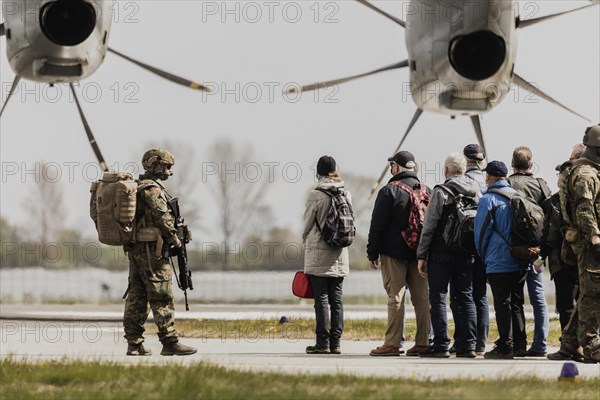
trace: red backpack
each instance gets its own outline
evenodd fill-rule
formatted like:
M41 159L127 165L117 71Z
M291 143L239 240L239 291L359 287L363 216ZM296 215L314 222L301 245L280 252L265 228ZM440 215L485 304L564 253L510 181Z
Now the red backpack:
M398 186L409 194L410 208L408 218L408 224L405 230L401 232L401 235L410 250L416 250L418 246L420 237L423 227L425 213L430 200L430 195L426 192L426 185L420 184L418 189L414 189L406 184L399 181L395 181L388 183L391 185Z

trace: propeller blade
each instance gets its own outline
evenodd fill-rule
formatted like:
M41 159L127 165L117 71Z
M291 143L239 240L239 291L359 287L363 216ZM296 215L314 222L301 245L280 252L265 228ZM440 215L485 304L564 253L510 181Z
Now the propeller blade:
M347 82L364 77L391 70L403 68L408 67L409 63L408 59L396 64L388 66L366 73L356 75L339 79L322 82L303 86L299 88L295 87L288 89L286 93L288 94L309 91L321 89L329 87L333 85L341 84Z
M9 102L9 101L14 93L15 90L18 85L21 78L21 76L20 75L16 75L14 79L8 95L6 100L0 111L0 117L1 117L3 113L5 108Z
M148 71L149 71L165 79L175 83L181 85L197 90L208 92L212 91L210 88L200 84L183 78L159 69L129 57L109 47L108 51L121 57L128 61L129 61Z
M406 27L406 23L403 21L382 10L365 0L355 0L362 4L368 7L382 15L395 22L403 27Z
M477 140L484 150L485 155L487 156L487 152L485 144L479 115L474 115L470 117L477 137Z
M93 134L81 107L78 96L75 91L72 82L69 85L77 106L82 123L86 132L87 137L100 166L105 173L109 170L106 161L102 155L98 145Z
M543 92L521 77L515 73L513 78L513 82L519 87L529 92L550 102L591 123L591 120L567 107Z
M0 23L0 36L4 36L5 34L5 26L3 22L1 25Z
M595 4L591 4L587 5L571 10L562 12L528 20L518 21L518 28L523 28L528 27L547 20L574 12L597 5L597 1Z
M424 111L418 107L405 133L396 149L393 154L394 155L400 150L402 145L410 132ZM371 192L368 198L370 200L373 196L388 171L389 167L387 164L386 166L372 188Z

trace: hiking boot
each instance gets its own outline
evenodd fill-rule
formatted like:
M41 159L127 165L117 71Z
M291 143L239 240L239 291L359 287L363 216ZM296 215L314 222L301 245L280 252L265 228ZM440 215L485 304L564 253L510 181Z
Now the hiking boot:
M407 350L406 355L409 356L418 356L421 354L419 353L424 353L429 352L429 347L427 346L420 346L416 345L411 348L412 349Z
M576 345L562 342L559 350L555 353L548 354L547 357L550 360L557 361L574 360L572 361L582 362L584 358L582 346L581 348Z
M428 351L424 352L418 354L419 357L430 358L448 358L450 357L450 353L451 352L443 350L445 351L436 350L432 348L431 347Z
M334 347L330 347L330 350L331 354L335 354L337 355L341 354L341 350L340 346L336 346Z
M391 346L387 345L383 345L383 346L378 347L375 349L371 350L370 355L373 356L399 356L399 355L404 352L400 350L400 347Z
M306 353L309 354L328 354L330 353L330 349L326 347L325 347L310 346L306 347Z
M164 356L168 356L179 355L177 356L191 355L196 353L198 349L188 346L184 345L178 342L173 342L175 343L171 343L163 344L162 350L160 354Z
M468 351L461 352L457 352L456 355L457 358L475 358L477 357L477 353L476 352L472 350L468 350Z
M135 344L130 344L132 343L128 344L127 353L125 353L129 356L148 356L152 355L152 351L150 349L146 349L143 345L143 343Z
M514 355L513 351L509 350L502 350L498 347L494 347L491 351L485 353L484 356L485 359L514 359Z

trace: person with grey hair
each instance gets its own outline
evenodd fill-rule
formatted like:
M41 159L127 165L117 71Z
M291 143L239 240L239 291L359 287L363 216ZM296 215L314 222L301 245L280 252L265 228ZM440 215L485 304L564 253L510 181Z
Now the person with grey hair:
M474 255L451 249L444 237L444 233L447 221L452 221L451 214L458 208L459 198L469 198L474 205L479 199L480 189L478 184L464 175L466 170L466 160L460 153L453 153L447 157L444 166L445 183L435 187L426 213L417 253L419 275L428 279L430 311L434 335L433 347L426 352L419 353L420 357L449 358L450 339L448 335L446 308L446 297L450 282L453 286L457 304L460 310L455 321L456 326L460 326L460 334L456 339L456 357L472 358L476 357L476 312L472 294L472 274Z

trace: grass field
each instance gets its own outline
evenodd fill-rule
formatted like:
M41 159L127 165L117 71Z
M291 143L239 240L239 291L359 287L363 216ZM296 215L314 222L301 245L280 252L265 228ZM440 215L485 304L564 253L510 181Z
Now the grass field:
M173 366L130 366L108 363L60 362L24 363L9 359L0 362L0 398L7 399L221 399L430 399L597 399L600 392L600 378L568 382L549 381L531 377L523 377L518 379L421 381L406 379L365 378L339 375L316 376L239 372L200 363L189 367Z
M240 335L253 335L257 337L267 336L277 338L287 337L291 335L296 339L314 339L315 320L311 319L292 319L289 323L280 324L278 320L249 320L229 321L205 319L201 320L181 320L176 322L177 329L183 337L214 339L235 338ZM388 323L385 319L368 319L366 320L345 320L344 325L344 331L342 340L382 340ZM551 320L550 325L550 331L547 343L552 346L560 346L559 338L561 334L559 320ZM414 318L405 321L405 339L413 341L416 331L416 324ZM496 323L493 317L490 322L490 330L488 340L490 344L498 338ZM530 319L527 323L527 336L530 344L533 336L534 321ZM154 324L147 324L146 328L149 332L156 333L156 328ZM449 331L454 332L453 322L449 322Z

